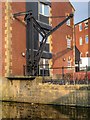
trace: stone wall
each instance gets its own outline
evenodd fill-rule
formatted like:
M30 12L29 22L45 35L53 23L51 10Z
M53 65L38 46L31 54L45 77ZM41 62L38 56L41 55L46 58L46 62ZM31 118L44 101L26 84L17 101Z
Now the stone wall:
M13 78L13 80L6 79L4 78L2 82L2 98L0 98L0 99L8 101L27 102L30 103L36 103L49 104L66 105L79 106L83 106L87 107L90 106L90 86L86 85L58 85L47 83L42 83L42 79L43 78L39 77L34 80L19 80L19 77L18 80L17 80Z

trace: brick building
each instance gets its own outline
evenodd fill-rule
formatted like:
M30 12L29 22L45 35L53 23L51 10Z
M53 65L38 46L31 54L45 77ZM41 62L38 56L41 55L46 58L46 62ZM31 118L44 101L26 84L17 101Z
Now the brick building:
M27 44L26 46L26 41L28 38L26 27L26 25L24 19L25 16L20 16L16 18L13 17L13 14L20 12L29 11L27 10L32 10L32 13L34 17L38 22L41 26L43 28L47 31L48 31L52 28L51 27L49 24L49 20L47 16L49 15L48 11L50 8L50 3L45 3L41 1L37 1L39 2L2 2L0 3L2 7L2 21L4 21L0 24L2 24L2 41L0 41L1 44L2 42L2 54L1 52L2 60L2 69L0 73L1 73L6 76L20 76L24 75L24 70L23 66L26 65L26 50ZM34 50L36 51L40 45L41 36L34 30ZM49 46L48 41L46 45L44 52L45 51L42 56L42 59L47 59L47 60L51 57L51 53L49 51ZM41 69L40 74L42 74L42 68L41 66L40 71ZM47 12L45 12L45 10L47 7ZM45 60L40 60L43 61L45 62Z
M0 41L0 46L2 43L2 50L1 54L2 58L0 58L2 66L0 73L2 73L4 77L5 76L20 76L24 75L24 70L23 66L26 65L26 40L28 39L27 34L26 25L24 20L24 16L19 16L16 20L13 16L13 14L20 12L26 11L28 10L32 10L33 15L40 25L48 32L51 28L55 26L65 18L60 18L52 19L47 16L65 16L71 14L69 13L74 13L74 9L71 4L70 2L63 2L57 3L53 2L43 2L43 0L39 0L38 2L33 2L29 3L25 2L4 2L0 3L2 7L2 41ZM42 56L42 58L40 62L42 64L49 64L50 67L59 67L66 66L64 67L70 66L74 66L74 61L75 57L74 52L74 24L73 19L71 19L53 34L48 38L45 49L43 50L45 51ZM36 33L36 31L34 31L34 47L35 51L37 50L40 45L41 39L41 38L40 34ZM49 74L47 67L43 66L44 67L40 66L40 73L41 75L43 71ZM48 60L51 58L51 51L53 55L53 59L52 60ZM51 73L55 73L53 72L51 71Z
M13 18L12 14L19 11L23 11L27 10L25 9L25 5L24 1L23 3L16 3L12 2L14 3L8 2L2 2L2 72L3 76L18 75L22 75L23 73L23 64L25 64L25 59L22 55L22 52L25 52L26 48L25 50L26 45L25 41L26 37L26 29L23 23L23 22L23 18L21 17L20 19L22 22L21 22L18 20L13 19ZM23 7L20 7L21 6Z
M75 35L76 39L75 37L76 41L76 45L80 52L80 59L81 59L80 63L80 67L84 67L87 66L85 65L90 66L90 61L89 63L90 59L90 33L89 35L90 27L90 18L86 18L88 19L83 19L85 20L78 22L80 23L75 24Z
M54 33L52 35L52 51L53 55L52 64L53 68L58 68L56 67L60 68L64 67L70 67L74 66L75 56L75 50L74 35L74 19L72 19L74 18L70 19L65 23L67 24L65 24ZM69 2L63 2L57 3L59 2L53 2L52 5L52 16L66 16L70 14L70 13L74 13L75 10L74 9L71 3ZM54 19L52 19L52 25L53 27L66 18L64 17L59 17ZM58 74L62 73L62 69L54 69L53 72L54 74ZM67 68L63 71L65 72L69 72L70 71L71 73L72 69L67 69Z

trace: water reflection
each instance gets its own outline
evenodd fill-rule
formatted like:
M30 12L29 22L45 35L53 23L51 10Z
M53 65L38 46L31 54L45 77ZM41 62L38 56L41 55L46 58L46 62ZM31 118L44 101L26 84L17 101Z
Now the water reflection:
M22 119L22 118L26 119L24 118L31 120L43 120L41 119L47 120L45 119L50 120L48 119L53 120L89 120L90 116L89 114L90 108L82 108L78 107L78 108L73 107L57 106L47 105L31 104L16 103L4 102L2 104L2 117L5 118L15 118L15 119L16 120L16 118L20 118Z

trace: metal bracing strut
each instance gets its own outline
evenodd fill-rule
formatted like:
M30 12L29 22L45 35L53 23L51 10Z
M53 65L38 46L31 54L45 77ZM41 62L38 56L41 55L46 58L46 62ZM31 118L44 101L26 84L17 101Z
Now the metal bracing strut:
M68 20L73 17L73 14L71 14L68 16L61 22L47 33L44 29L45 28L42 28L35 18L33 16L31 11L26 11L28 12L22 12L14 14L15 19L16 17L21 15L25 15L24 21L25 20L27 24L26 23L27 37L28 37L26 43L26 49L27 47L26 52L26 61L27 71L27 75L32 76L36 76L38 72L38 67L41 56L42 58L43 51L45 47L46 43L48 37L59 28ZM34 39L33 28L37 30L38 34L39 32L42 37L41 45L40 46L35 55L34 54Z

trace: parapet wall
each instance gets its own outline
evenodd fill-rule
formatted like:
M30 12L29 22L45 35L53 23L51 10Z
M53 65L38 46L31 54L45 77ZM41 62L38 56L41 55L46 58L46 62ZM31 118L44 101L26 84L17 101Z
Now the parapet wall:
M0 98L1 100L10 101L22 102L35 103L50 104L65 105L80 106L89 107L90 105L90 86L88 85L58 85L47 83L42 83L42 79L43 78L39 77L34 80L19 80L19 77L18 80L14 80L14 77L13 80L5 79L7 78L2 78L2 97Z

